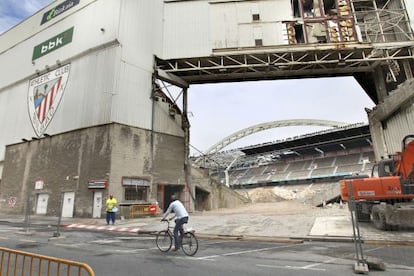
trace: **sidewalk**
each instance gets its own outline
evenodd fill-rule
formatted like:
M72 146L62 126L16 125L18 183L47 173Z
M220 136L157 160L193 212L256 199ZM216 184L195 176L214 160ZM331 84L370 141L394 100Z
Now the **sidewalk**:
M329 210L312 216L308 214L270 214L230 212L195 212L190 214L190 219L187 227L194 229L199 237L208 238L270 240L282 242L298 242L308 240L341 241L353 242L352 224L349 213L346 209L333 212ZM165 228L165 222L160 221L161 217L145 217L141 218L117 220L115 225L106 226L105 218L96 219L88 218L61 218L61 230L63 233L65 228L94 230L101 231L114 231L144 234L153 233ZM359 223L362 240L366 243L414 245L414 230L389 232L377 230L369 223ZM37 225L44 225L57 226L59 219L56 217L33 215L30 218L30 227ZM9 216L0 214L0 221L19 223L24 223L24 216Z

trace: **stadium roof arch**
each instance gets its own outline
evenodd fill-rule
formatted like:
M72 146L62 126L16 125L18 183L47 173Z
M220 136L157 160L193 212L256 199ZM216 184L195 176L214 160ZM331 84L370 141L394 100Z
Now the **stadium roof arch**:
M349 123L342 122L336 121L325 120L309 119L292 119L290 120L281 120L268 122L255 125L249 127L238 131L226 137L208 149L205 154L213 154L218 152L225 147L234 142L252 134L266 130L280 127L293 126L318 126L339 127L349 125Z

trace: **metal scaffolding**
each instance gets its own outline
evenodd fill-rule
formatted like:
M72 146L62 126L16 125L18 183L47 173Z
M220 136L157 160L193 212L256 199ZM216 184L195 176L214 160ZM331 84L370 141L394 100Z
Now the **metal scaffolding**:
M409 68L403 61L413 61L414 39L404 1L400 0L336 0L331 10L323 10L323 0L317 0L322 11L315 16L305 15L304 0L298 0L301 18L296 21L301 27L306 39L301 43L294 39L289 41L290 45L282 45L236 48L213 49L212 55L208 56L164 60L156 57L156 71L172 74L181 78L190 84L199 83L298 78L333 76L347 76L363 72L372 72L380 66L389 66L391 74L391 79L396 80L392 75L400 68ZM320 24L326 37L313 43L309 43L307 24Z

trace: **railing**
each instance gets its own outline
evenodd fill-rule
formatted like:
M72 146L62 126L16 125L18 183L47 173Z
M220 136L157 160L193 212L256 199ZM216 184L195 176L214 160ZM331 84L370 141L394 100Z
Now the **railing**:
M0 276L19 275L59 275L65 275L69 276L76 275L81 276L85 275L94 276L95 274L91 267L87 264L79 262L47 256L21 251L0 247Z

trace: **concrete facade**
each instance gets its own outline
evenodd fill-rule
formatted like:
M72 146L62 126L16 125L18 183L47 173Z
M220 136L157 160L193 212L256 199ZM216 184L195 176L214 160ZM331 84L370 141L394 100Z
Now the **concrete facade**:
M0 205L6 213L21 214L25 211L25 206L30 206L30 213L36 213L39 205L39 194L45 194L49 195L46 215L58 215L62 201L61 194L65 192L74 192L74 205L72 215L76 217L92 217L93 207L93 193L97 191L104 191L102 195L104 201L109 193L113 193L119 203L128 204L137 204L157 201L157 185L148 186L149 192L144 200L126 201L122 181L123 177L132 177L147 180L151 183L177 183L179 178L183 179L183 171L184 153L182 138L155 133L132 127L118 124L108 124L79 130L28 142L9 145L6 150L6 160L2 182L2 189ZM107 182L106 188L91 188L87 184L97 180ZM155 146L154 153L150 152L148 146L153 138ZM35 183L40 180L44 183L41 188L35 187ZM105 214L105 208L101 208L101 215ZM157 172L153 172L157 167L163 168Z

